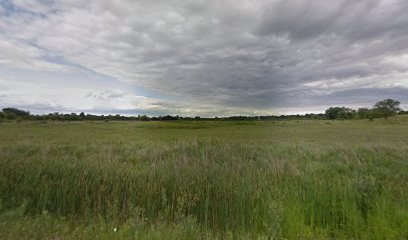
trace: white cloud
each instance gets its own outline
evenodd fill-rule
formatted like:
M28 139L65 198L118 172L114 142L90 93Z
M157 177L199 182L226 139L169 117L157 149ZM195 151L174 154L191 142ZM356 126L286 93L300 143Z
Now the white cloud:
M53 63L47 62L41 58L47 57L46 53L37 48L24 43L19 42L15 40L3 37L0 34L0 53L1 51L0 60L0 65L5 66L9 68L20 69L28 69L46 71L66 71L70 69L65 66Z
M32 106L35 110L38 106L42 109L45 108L52 109L56 111L66 112L75 111L94 111L106 109L126 110L135 109L149 109L153 108L153 104L158 100L141 96L137 96L130 93L126 93L119 89L111 90L94 89L75 87L64 85L54 85L47 83L34 83L27 81L23 82L7 79L0 79L0 101L2 105L7 106L25 107Z

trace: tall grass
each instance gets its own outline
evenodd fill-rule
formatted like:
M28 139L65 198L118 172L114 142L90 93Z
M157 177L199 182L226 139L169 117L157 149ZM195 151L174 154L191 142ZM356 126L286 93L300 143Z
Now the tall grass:
M113 223L129 238L138 236L148 238L149 234L157 234L157 238L164 238L175 228L174 236L192 238L254 238L263 237L286 238L401 239L408 238L408 125L402 121L341 121L335 122L287 121L283 122L231 122L119 123L2 123L0 135L0 188L1 208L5 215L14 209L22 209L12 226L18 225L20 219L37 224L49 221L43 217L44 213L63 227L67 224L65 218L78 220L78 231L86 231L87 226ZM155 231L146 230L147 226L156 227ZM105 232L92 230L93 234L102 234Z

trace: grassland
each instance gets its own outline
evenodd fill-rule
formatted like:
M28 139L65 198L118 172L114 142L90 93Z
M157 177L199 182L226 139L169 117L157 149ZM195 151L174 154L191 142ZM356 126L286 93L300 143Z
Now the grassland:
M240 122L0 122L0 239L214 239L264 239L408 239L408 119L400 116L389 120L311 121Z

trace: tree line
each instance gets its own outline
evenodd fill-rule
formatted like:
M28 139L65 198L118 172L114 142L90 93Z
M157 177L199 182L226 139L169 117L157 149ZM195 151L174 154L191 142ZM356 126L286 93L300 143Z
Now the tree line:
M5 120L36 120L73 121L170 121L179 120L202 121L220 121L233 120L237 121L256 120L306 120L359 119L387 118L390 116L397 114L408 114L408 111L404 111L399 107L401 102L391 99L385 99L378 102L371 108L360 108L356 110L344 107L331 107L324 112L316 114L312 113L302 115L298 114L294 115L287 115L251 116L241 116L219 117L212 117L214 118L195 116L197 117L189 117L166 115L164 116L150 117L146 115L128 116L118 115L100 115L86 114L82 111L80 114L74 113L66 114L57 112L53 113L38 115L30 114L30 112L15 108L3 108L0 112L0 121Z
M407 114L408 111L403 111L400 107L400 102L396 100L392 99L386 99L376 102L372 108L359 108L356 110L344 107L331 107L325 111L326 119L351 119L355 118L366 119L383 118L387 119L389 117L398 114Z

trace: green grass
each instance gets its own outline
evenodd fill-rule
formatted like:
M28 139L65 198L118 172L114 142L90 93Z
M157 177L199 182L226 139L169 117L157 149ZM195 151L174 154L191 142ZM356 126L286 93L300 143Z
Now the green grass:
M291 239L408 239L408 118L399 116L389 120L315 121L237 122L20 122L0 122L0 239L194 239L262 238Z

